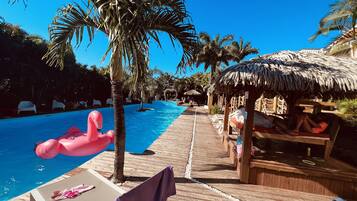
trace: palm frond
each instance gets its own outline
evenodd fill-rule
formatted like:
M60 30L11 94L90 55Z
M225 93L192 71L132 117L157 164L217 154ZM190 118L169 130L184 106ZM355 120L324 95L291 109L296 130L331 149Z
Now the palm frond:
M315 40L319 35L328 33L331 31L341 31L345 30L354 29L357 19L357 2L354 0L340 0L330 6L330 10L327 15L320 20L319 28L317 32L311 37L308 39L311 41Z
M182 21L180 17L171 12L160 12L156 13L152 13L147 18L146 28L152 36L155 32L160 31L166 32L171 38L179 41L183 48L183 55L180 62L178 66L181 70L186 64L193 59L195 48L198 44L195 30L193 25L188 22Z
M322 34L325 35L331 31L336 31L341 30L341 26L337 24L333 24L335 25L331 25L327 27L321 28L313 35L307 40L312 41L314 41L318 36Z
M76 47L80 45L83 39L84 30L87 29L88 36L90 43L93 39L95 30L98 29L104 30L100 27L99 21L100 19L91 13L89 13L83 8L78 4L69 4L63 8L58 11L57 15L54 19L49 28L50 39L51 41L49 48L47 52L43 57L50 66L54 66L63 68L64 64L64 57L65 53L70 46L71 48L71 43L74 36L75 38Z
M227 42L231 42L234 38L234 36L230 34L231 35L228 35L224 36L220 41L219 39L218 46L221 47L227 43Z
M202 43L210 43L211 41L211 39L208 33L202 32L200 33L199 34L199 38Z

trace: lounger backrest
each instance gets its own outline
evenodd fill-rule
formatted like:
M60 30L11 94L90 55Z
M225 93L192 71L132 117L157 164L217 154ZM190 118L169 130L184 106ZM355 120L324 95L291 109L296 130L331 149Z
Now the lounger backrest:
M21 101L18 106L19 109L23 108L27 108L32 107L35 105L30 101Z

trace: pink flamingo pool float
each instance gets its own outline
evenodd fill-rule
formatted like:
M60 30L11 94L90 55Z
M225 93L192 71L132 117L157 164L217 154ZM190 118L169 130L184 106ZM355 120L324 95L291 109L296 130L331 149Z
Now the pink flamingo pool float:
M74 127L69 129L66 134L56 139L50 139L44 142L37 145L35 149L35 152L38 157L45 159L50 159L55 157L56 155L61 154L69 156L84 156L94 154L99 152L105 149L109 144L113 143L114 139L114 132L111 130L104 134L103 134L98 131L102 128L103 118L101 113L97 111L93 111L88 115L87 132L82 132L77 128Z

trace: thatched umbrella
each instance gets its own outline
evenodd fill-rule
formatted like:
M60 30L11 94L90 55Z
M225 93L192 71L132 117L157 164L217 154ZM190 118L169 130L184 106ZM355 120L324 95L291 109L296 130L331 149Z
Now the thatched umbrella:
M306 50L297 52L288 51L284 51L264 56L232 66L223 71L221 76L216 79L215 91L224 92L228 94L244 90L249 92L246 108L248 113L244 128L243 152L242 157L240 177L242 182L249 182L249 168L251 148L252 128L253 124L255 100L260 96L263 91L274 92L291 96L298 97L316 95L326 96L338 98L345 97L357 97L357 61L350 58L344 58L325 55L319 51Z
M344 58L325 55L317 51L301 51L297 52L287 51L283 51L273 54L264 56L232 66L223 71L221 76L217 80L216 85L216 89L221 90L236 88L243 89L250 86L266 91L283 92L301 92L305 95L313 94L316 95L328 95L339 98L351 96L353 97L357 96L357 60L350 58Z
M201 93L193 89L191 90L190 90L184 93L184 95L189 96L197 96L201 95Z

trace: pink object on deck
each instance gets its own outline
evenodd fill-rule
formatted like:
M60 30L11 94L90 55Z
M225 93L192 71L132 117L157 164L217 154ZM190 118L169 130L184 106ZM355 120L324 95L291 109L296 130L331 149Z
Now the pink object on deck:
M96 187L92 185L86 185L82 184L80 185L79 185L69 189L65 189L62 191L54 191L52 196L51 198L56 201L62 200L65 199L71 199L75 198L81 194L87 191L91 190Z
M325 122L320 122L319 125L319 127L312 128L312 133L317 134L324 132L328 126L329 125Z
M93 111L88 115L87 132L82 132L77 128L70 128L66 134L56 139L50 139L36 146L35 151L36 155L43 159L47 159L54 158L56 155L61 154L69 156L84 156L94 154L99 152L106 148L109 144L113 143L114 139L114 132L111 130L104 134L102 134L97 130L102 128L102 124L103 120L101 113L97 111Z

